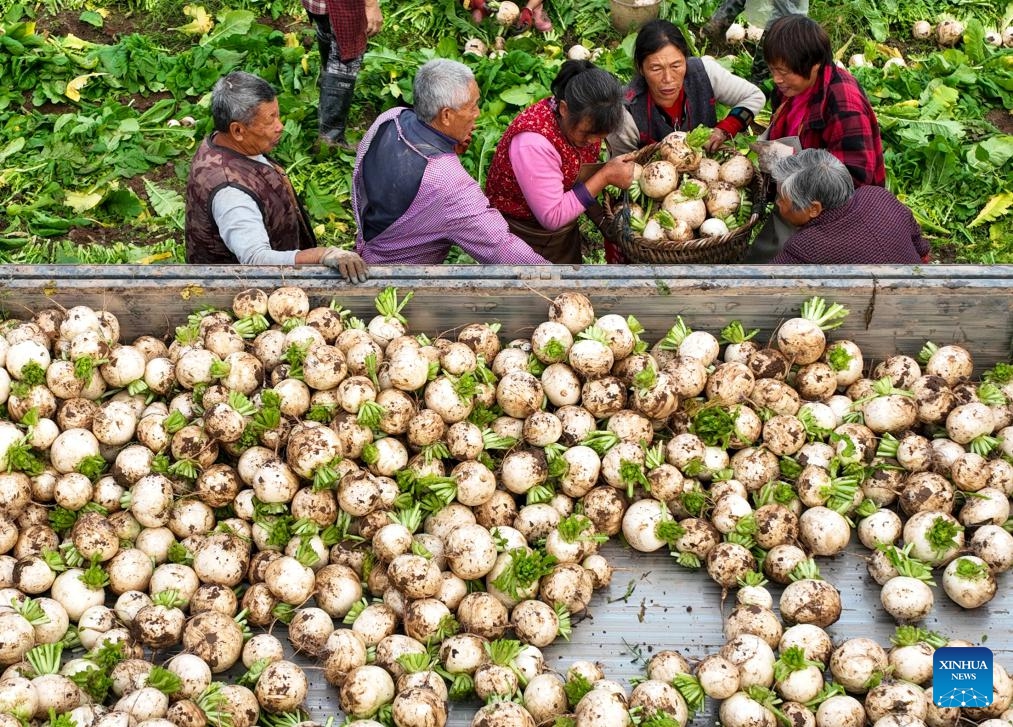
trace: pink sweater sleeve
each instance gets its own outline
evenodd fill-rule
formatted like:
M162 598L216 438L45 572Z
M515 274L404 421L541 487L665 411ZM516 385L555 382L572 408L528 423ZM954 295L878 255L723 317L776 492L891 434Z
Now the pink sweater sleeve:
M521 190L538 223L548 230L556 230L570 223L585 211L585 206L574 190L564 190L560 155L545 137L533 132L523 132L516 135L510 143L509 156Z

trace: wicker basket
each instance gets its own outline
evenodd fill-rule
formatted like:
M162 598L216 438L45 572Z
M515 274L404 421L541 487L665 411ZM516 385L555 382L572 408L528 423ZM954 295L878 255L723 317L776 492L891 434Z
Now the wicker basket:
M626 34L638 29L646 23L659 17L661 0L649 3L643 2L637 3L632 0L610 0L611 16L613 26L622 34Z
M752 205L752 214L743 225L722 236L699 238L686 241L651 241L637 235L630 228L628 203L623 200L616 200L606 193L604 204L606 225L617 231L617 242L627 261L631 263L670 264L713 263L736 263L742 259L751 240L751 233L766 218L769 183L769 176L757 172L748 188ZM653 144L640 150L636 158L639 163L646 164L654 155L659 145Z

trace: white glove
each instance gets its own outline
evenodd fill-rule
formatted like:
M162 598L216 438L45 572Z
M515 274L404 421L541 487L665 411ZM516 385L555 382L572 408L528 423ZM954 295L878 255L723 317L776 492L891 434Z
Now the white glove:
M366 281L368 277L367 266L359 255L354 252L337 248L328 248L320 259L320 263L338 271L347 282L361 283Z

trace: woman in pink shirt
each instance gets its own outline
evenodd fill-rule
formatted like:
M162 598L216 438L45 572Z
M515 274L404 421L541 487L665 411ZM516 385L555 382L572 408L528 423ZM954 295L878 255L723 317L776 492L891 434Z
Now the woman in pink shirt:
M577 264L582 260L578 218L586 211L596 223L601 222L602 212L595 199L609 183L626 189L632 181L634 167L632 154L615 157L599 167L587 167L598 163L603 139L618 128L623 114L621 85L610 73L585 61L566 61L552 83L552 96L533 105L517 116L507 129L498 145L489 169L485 190L491 204L503 214L512 232L551 262Z

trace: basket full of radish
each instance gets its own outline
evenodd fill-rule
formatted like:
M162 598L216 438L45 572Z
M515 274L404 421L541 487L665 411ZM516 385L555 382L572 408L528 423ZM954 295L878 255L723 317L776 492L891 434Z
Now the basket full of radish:
M702 149L712 130L702 126L690 132L673 131L660 142L643 148L637 153L633 184L628 190L607 189L605 193L606 218L617 230L618 242L628 262L646 263L732 263L740 260L749 244L751 231L766 218L768 177L758 171L752 161L733 146L726 144L713 153Z

